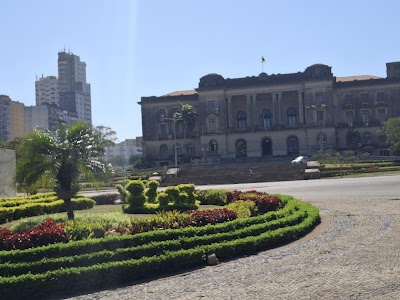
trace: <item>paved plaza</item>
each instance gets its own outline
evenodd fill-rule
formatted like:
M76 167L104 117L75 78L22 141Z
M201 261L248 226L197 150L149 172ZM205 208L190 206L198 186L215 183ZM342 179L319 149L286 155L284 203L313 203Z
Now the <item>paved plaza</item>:
M73 299L214 299L338 299L400 299L400 175L347 179L337 179L271 183L261 183L250 185L224 186L228 188L243 190L252 188L273 193L291 194L320 208L323 222L308 236L294 243L251 256L225 262L213 267L207 267L173 276L112 290L77 297Z

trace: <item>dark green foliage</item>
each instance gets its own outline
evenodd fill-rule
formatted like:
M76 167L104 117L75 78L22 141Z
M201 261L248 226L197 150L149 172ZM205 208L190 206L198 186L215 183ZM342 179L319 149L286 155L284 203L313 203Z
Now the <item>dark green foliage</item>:
M146 187L144 183L140 180L133 180L128 182L125 188L130 194L134 196L138 196L142 195Z
M239 218L249 218L249 217L257 215L258 212L255 201L249 201L239 200L231 203L226 206L226 208L236 211L237 214Z
M127 196L127 192L125 188L126 187L124 187L120 184L116 184L115 186L120 194L122 201L126 202L125 201Z
M175 204L184 204L188 202L188 198L189 198L187 193L183 192L181 192L180 194L179 192L179 196L175 199Z
M196 196L194 192L195 190L195 185L193 184L181 184L176 187L178 188L180 192L183 192L187 194L188 196L188 198L184 201L189 204L195 204L196 198Z
M163 192L159 193L157 197L157 201L158 201L160 206L167 206L169 202L169 195Z
M152 180L148 182L148 188L145 192L145 196L147 197L148 202L153 203L157 202L156 201L157 195L157 189L159 186L159 182L155 180Z
M163 191L169 196L169 200L172 202L176 203L178 201L176 200L179 196L179 191L178 187L174 186L169 186Z
M95 201L96 203L96 205L110 205L115 204L115 201L120 199L120 195L118 194L101 194L99 195L91 196L91 199Z
M227 198L226 194L227 190L196 190L195 193L200 201L202 205L218 205L222 206L227 204Z

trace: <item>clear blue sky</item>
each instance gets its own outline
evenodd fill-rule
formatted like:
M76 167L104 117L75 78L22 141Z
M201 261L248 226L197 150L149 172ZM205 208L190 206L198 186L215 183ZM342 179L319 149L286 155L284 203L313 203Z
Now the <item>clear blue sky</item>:
M217 73L227 78L232 78L258 75L261 71L261 56L265 56L264 71L269 74L298 72L315 63L330 65L335 76L365 75L385 76L385 62L400 61L399 17L400 1L392 1L308 1L250 1L204 0L200 1L180 0L105 1L101 0L67 1L41 0L0 0L1 23L0 28L0 94L7 94L13 99L33 106L35 102L35 76L57 75L57 54L65 46L87 63L87 80L92 90L92 113L94 125L104 125L113 128L117 133L120 141L142 135L140 107L137 103L141 96L159 96L173 91L196 88L200 77L210 73Z

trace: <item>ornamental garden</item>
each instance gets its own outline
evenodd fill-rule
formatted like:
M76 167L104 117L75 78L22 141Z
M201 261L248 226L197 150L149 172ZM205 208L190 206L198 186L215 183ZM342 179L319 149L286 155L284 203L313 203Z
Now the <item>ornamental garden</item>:
M66 210L64 201L56 197L53 192L26 197L0 198L0 276L0 293L5 299L48 298L71 296L134 283L139 280L150 279L227 260L257 253L295 240L305 235L319 223L319 212L316 207L287 195L273 195L256 191L197 190L193 184L184 184L168 187L159 192L158 181L133 180L117 186L119 193L95 196L90 199L78 195L71 200L75 211L85 210L86 214L77 216L74 220L67 220L64 215L56 214ZM117 209L121 212L96 214L91 212L100 207ZM210 257L217 258L213 262Z

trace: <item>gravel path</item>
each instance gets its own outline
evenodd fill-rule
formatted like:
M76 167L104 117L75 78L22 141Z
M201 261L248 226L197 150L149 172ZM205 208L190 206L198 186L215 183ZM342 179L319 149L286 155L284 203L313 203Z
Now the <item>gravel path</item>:
M254 255L222 263L217 266L205 268L153 281L76 297L70 299L211 299L329 299L400 299L400 241L399 237L400 227L400 199L375 195L370 197L350 196L313 196L306 200L322 209L323 221L315 232L303 239L291 244Z

